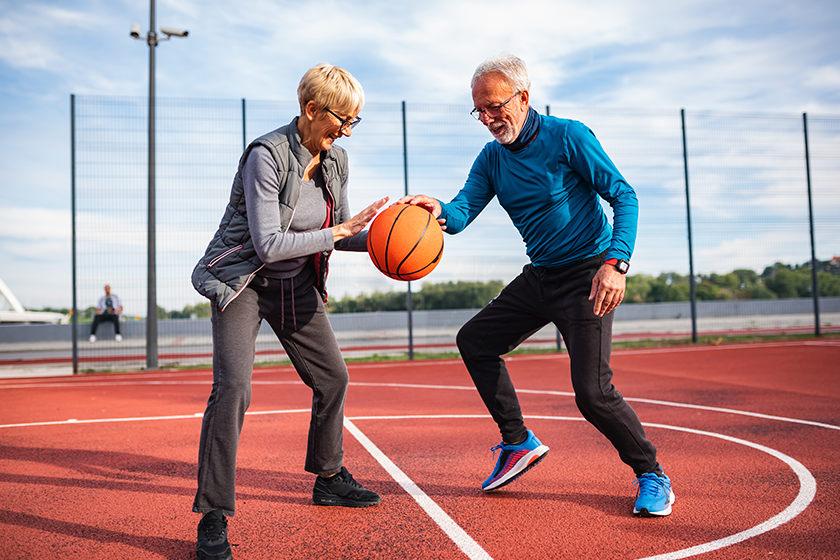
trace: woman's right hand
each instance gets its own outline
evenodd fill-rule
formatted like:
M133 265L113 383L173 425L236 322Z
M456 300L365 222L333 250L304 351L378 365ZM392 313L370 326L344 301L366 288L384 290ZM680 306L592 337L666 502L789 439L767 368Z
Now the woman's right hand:
M379 209L387 203L390 198L386 196L370 205L352 218L341 224L331 227L335 242L345 238L354 236L364 229L369 222L375 217Z

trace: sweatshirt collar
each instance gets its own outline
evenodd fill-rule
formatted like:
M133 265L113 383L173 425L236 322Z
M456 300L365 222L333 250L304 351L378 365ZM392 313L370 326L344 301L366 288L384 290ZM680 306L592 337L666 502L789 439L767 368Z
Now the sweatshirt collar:
M539 130L539 115L533 107L529 107L528 113L518 136L517 139L509 144L502 144L503 147L513 152L519 152L530 144L536 136Z

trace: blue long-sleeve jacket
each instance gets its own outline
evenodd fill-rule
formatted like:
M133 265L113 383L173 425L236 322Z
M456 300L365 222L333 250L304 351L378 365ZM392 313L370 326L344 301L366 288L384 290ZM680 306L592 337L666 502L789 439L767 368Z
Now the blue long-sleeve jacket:
M441 205L447 233L455 234L467 227L496 195L526 244L526 251L533 265L554 268L597 255L607 250L606 258L620 258L630 260L635 244L638 216L638 201L635 193L606 154L592 131L580 122L540 115L539 133L532 143L518 152L510 151L495 141L487 143L474 162L465 185L452 201ZM610 225L599 201L599 196L606 200L613 209L613 229Z

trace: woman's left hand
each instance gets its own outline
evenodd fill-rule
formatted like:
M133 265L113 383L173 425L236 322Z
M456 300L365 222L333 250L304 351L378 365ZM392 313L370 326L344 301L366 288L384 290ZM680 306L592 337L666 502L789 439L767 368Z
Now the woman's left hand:
M364 229L369 222L375 217L379 209L388 202L389 197L385 197L373 203L356 215L341 224L331 227L335 241L345 238L354 236Z

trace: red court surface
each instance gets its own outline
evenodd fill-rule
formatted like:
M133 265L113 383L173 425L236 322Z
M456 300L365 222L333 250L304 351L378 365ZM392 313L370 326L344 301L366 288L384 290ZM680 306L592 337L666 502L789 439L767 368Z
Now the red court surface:
M615 384L637 411L674 485L676 500L670 518L641 519L633 517L634 477L605 439L580 417L572 397L567 355L517 356L508 360L528 425L552 451L540 465L498 492L486 494L479 489L495 462L490 450L500 439L460 360L350 365L351 383L346 410L345 463L357 479L383 496L381 505L360 509L315 506L310 499L314 476L303 471L311 394L289 367L255 370L253 399L240 445L237 514L229 521L235 559L673 559L840 558L840 340L621 351L614 352ZM94 375L0 381L0 531L3 559L193 559L197 514L192 513L200 417L210 391L210 371Z

